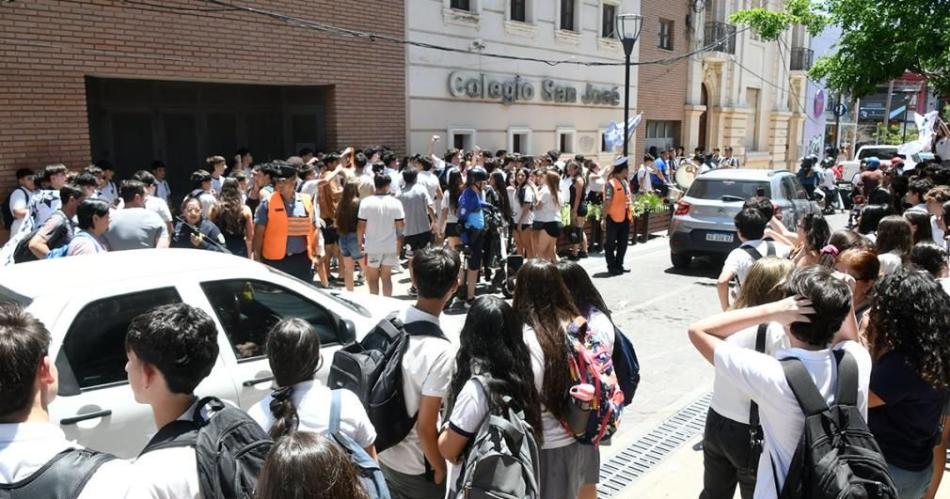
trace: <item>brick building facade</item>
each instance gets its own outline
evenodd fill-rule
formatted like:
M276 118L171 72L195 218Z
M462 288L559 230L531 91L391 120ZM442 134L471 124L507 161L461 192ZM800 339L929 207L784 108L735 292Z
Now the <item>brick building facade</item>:
M257 161L286 156L304 145L326 150L347 145L383 144L405 151L405 48L399 44L329 35L260 15L187 0L151 2L100 0L35 0L0 3L0 193L6 194L15 183L14 170L60 162L76 170L95 158L106 158L116 164L119 179L159 158L169 163L170 176L186 176L210 153L232 157L237 147L250 147ZM405 38L405 2L398 0L274 0L256 3L260 9L360 30Z
M689 149L696 145L683 143L684 106L687 93L687 76L689 59L685 58L670 64L649 64L639 66L638 99L637 112L643 112L643 119L636 133L637 150L631 150L636 162L640 161L642 154L653 146L660 150L683 146ZM688 28L686 20L689 13L689 2L671 2L667 0L641 0L642 29L639 41L639 57L641 61L664 60L684 55L691 50L691 43L696 37Z

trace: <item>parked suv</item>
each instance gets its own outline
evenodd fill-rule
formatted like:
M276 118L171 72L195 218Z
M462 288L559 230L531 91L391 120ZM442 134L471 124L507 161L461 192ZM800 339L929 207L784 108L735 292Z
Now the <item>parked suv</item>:
M785 170L721 169L708 172L696 178L683 198L677 202L669 231L672 265L677 268L686 268L694 256L706 256L723 257L740 244L733 221L746 199L757 195L769 198L776 210L776 214L790 230L795 230L798 222L805 214L821 211L817 203L808 199L807 194L795 175Z
M156 306L183 301L206 311L217 324L220 352L211 374L197 388L198 395L214 395L247 409L271 391L273 378L264 347L269 328L284 318L298 317L312 324L321 341L323 361L316 376L325 382L334 352L340 345L361 337L390 312L406 307L405 302L363 294L327 292L252 260L207 251L184 249L126 251L17 264L0 269L0 301L15 301L44 323L53 336L49 354L59 372L59 394L50 407L51 420L59 423L68 438L97 450L111 452L125 458L133 457L146 445L148 436L156 431L149 406L135 403L126 375L125 335L132 319Z

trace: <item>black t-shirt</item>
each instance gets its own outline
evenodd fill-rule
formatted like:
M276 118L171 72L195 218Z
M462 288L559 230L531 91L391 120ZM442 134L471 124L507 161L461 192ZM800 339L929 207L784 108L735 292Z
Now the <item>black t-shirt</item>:
M872 368L869 389L884 401L885 405L868 409L868 425L879 444L888 463L912 471L921 471L931 464L933 457L932 450L939 432L940 417L947 400L947 392L936 389L921 379L912 367L907 363L903 354L896 352L888 352L881 357Z

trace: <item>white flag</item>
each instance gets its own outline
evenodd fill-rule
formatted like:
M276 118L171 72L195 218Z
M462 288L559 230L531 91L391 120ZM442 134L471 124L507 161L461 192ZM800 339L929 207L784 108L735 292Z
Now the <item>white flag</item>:
M624 140L623 133L624 129L623 125L616 122L611 122L605 132L605 141L608 148L612 150L623 145ZM640 113L630 119L628 123L628 130L630 137L635 132L642 120L642 113Z

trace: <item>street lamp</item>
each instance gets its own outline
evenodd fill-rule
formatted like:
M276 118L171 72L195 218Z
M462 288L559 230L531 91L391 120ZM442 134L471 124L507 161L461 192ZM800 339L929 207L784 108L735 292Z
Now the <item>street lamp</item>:
M640 34L643 20L642 16L637 14L622 14L617 16L615 33L617 37L622 43L626 58L625 94L624 117L624 135L623 150L624 158L628 158L629 126L630 66L631 68L631 57L634 46Z

